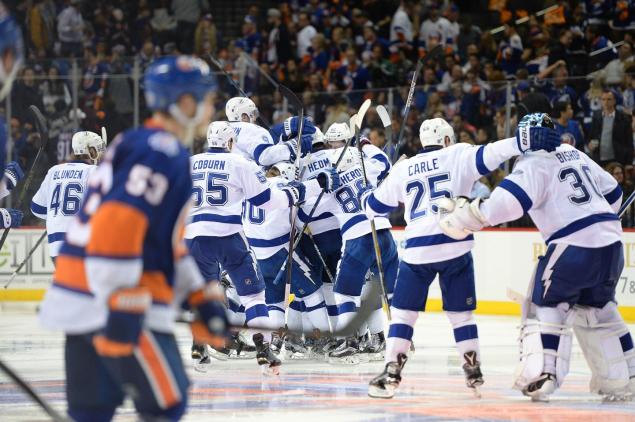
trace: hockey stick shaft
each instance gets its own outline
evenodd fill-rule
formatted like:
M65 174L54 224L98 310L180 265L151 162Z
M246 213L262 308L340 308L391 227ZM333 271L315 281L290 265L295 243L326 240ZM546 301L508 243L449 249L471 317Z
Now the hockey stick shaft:
M5 289L9 287L9 286L13 281L19 272L30 259L35 251L47 235L45 230L40 237L31 249L26 257L13 273L11 275L9 280L4 286Z
M329 268L316 243L314 239L311 231L308 227L305 232L308 235L311 242L314 248L316 253L319 258L328 277L331 283L335 282L334 278Z
M16 204L16 208L20 208L23 204L24 199L34 177L34 170L36 169L48 141L48 133L44 116L36 106L33 105L28 108L34 116L37 130L40 136L40 145L34 160L30 168L26 179L19 194L17 203ZM1 250L7 238L11 228L10 227L5 229L0 240L0 250Z
M411 82L405 106L403 118L396 145L394 150L391 155L391 162L394 162L400 148L407 123L409 112L411 105L418 76L423 66L423 60L419 60L417 63Z
M635 191L629 195L629 196L622 204L618 212L618 216L621 218L633 202L635 199Z
M210 54L208 56L210 60L224 75L233 87L237 90L240 95L244 97L248 97L244 90L240 86L224 68L221 63L217 60ZM258 121L259 119L260 124L269 130L270 125L262 116L258 116Z
M39 405L52 420L56 422L67 422L70 420L63 416L53 408L29 386L29 384L24 380L13 370L9 367L0 359L0 369L23 391L35 402Z

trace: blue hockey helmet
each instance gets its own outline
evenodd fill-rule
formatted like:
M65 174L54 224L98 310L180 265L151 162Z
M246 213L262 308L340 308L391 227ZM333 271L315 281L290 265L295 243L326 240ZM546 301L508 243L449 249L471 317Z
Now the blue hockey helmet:
M545 113L532 113L524 116L518 123L518 127L532 126L535 127L546 127L552 129L556 128L553 121L549 115Z
M159 58L150 65L145 72L144 78L145 96L147 105L151 110L168 112L173 117L182 124L189 125L201 123L202 111L202 105L207 94L216 90L217 86L216 79L205 62L195 57L182 55ZM186 94L192 95L198 104L196 116L192 118L186 117L180 110L177 105L179 99Z
M24 60L24 47L21 29L15 21L10 15L4 4L0 1L0 102L10 92L12 83L16 76L18 71Z

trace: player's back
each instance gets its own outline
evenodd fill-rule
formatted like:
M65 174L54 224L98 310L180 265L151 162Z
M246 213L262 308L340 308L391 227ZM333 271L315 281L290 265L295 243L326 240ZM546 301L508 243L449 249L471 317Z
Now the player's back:
M247 122L229 122L236 134L236 143L233 147L232 152L237 153L248 159L257 161L265 145L273 145L274 143L269 132L265 129L255 124Z
M213 148L206 152L190 157L190 168L193 185L192 196L194 204L190 214L190 219L187 225L185 237L191 239L197 236L227 236L239 232L243 226L241 217L244 200L248 191L255 188L246 184L252 184L252 180L242 176L249 172L255 174L261 183L266 183L266 177L257 165L238 154L231 153Z
M585 154L569 145L563 144L552 153L536 152L526 154L519 159L513 171L501 185L505 184L507 190L517 190L516 197L524 198L521 202L523 209L527 211L541 233L546 242L564 243L585 247L596 247L605 246L620 240L622 231L619 219L611 205L620 199L621 191L613 178Z
M393 192L397 201L404 203L404 216L407 226L405 230L406 240L406 249L404 257L411 263L424 263L445 261L467 253L473 246L473 236L458 242L443 234L438 224L441 217L436 201L444 197L469 196L474 182L480 175L478 167L478 150L467 144L453 144L445 148L424 151L408 159L395 164L385 183L389 183L388 189Z
M57 256L67 230L74 216L79 212L84 195L87 189L88 178L97 167L81 161L65 163L53 166L47 173L40 187L32 199L31 208L33 214L46 220L46 227L49 246L49 253L52 258Z
M327 149L323 149L318 151L313 152L301 161L303 170L302 177L302 182L316 177L320 172L332 167L332 150ZM333 230L339 229L339 223L336 217L331 212L325 212L314 215L309 226L312 234L318 234ZM302 208L304 214L308 215L314 202L309 200L310 204L305 204Z

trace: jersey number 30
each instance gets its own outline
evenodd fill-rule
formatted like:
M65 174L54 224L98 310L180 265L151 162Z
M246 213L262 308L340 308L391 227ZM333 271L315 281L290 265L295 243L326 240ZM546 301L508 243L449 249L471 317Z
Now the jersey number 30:
M561 170L559 174L559 178L560 182L565 182L567 179L576 194L568 196L569 201L576 205L581 205L590 201L591 195L582 178L579 171L573 167L568 167ZM589 167L585 165L581 166L584 177L597 195L602 197L591 176L591 171Z

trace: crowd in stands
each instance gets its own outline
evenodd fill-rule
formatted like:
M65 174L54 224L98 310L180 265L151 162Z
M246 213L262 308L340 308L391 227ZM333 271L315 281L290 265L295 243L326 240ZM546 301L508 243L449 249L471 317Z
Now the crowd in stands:
M222 34L209 0L155 0L92 2L77 0L26 0L7 3L23 27L29 57L12 94L11 124L15 154L27 167L34 151L27 107L33 103L46 111L56 141L50 148L50 161L63 160L68 152L72 123L77 118L83 128L94 130L105 124L112 135L133 124L135 85L131 76L136 58L140 71L157 56L181 53L195 54L211 63L214 56L259 106L263 119L274 124L295 110L285 110L272 81L285 84L302 97L308 114L321 127L346 120L365 98L392 106L394 135L400 132L409 83L418 60L424 58L399 154L416 155L418 127L425 118L444 117L454 126L457 140L478 145L513 135L517 121L530 111L550 112L563 139L588 153L621 183L626 194L634 191L633 114L635 110L635 0L575 0L561 1L475 0L471 1L409 0L301 0L254 3L244 16L234 16L241 24L241 35ZM383 147L387 139L374 113L370 113L367 134L373 142ZM482 180L474 191L486 196L505 172L501 170ZM226 99L238 93L220 73L219 118ZM77 60L81 76L77 94L78 110L74 110L71 57ZM143 98L140 94L140 117L144 117Z

